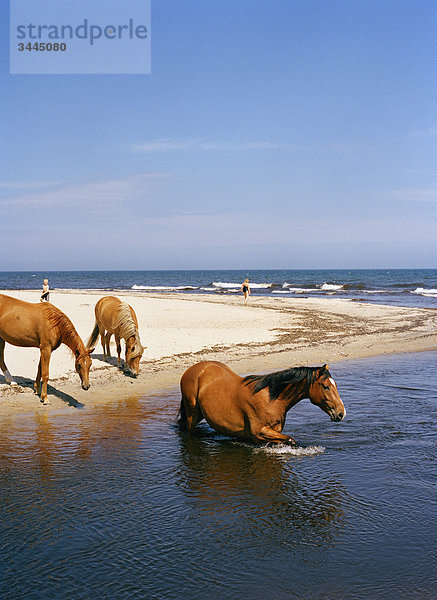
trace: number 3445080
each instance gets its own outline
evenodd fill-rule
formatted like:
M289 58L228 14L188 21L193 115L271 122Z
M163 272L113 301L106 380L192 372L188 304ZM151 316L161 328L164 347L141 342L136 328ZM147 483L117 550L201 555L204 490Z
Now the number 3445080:
M30 42L26 44L22 43L18 43L18 51L45 51L49 52L54 51L60 51L64 52L67 48L66 43L52 43L36 42L32 44Z

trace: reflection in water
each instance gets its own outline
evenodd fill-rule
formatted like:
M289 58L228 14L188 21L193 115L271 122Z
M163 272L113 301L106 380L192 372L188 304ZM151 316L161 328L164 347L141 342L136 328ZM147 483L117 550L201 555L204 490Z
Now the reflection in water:
M118 447L120 443L135 446L140 436L142 424L147 417L148 412L138 398L105 406L97 407L86 414L86 418L76 418L67 413L59 415L43 412L39 412L29 418L19 416L14 420L4 420L0 425L1 450L4 458L8 459L16 468L25 468L36 469L40 474L42 480L54 479L56 468L76 455L84 458L91 455L93 448L101 444L113 445Z
M35 435L33 438L35 442L33 450L33 455L35 458L35 467L40 473L41 479L46 480L53 479L55 472L55 462L57 459L57 449L56 434L47 413L42 412L35 415ZM32 442L32 437L27 441ZM31 445L28 449L32 451Z
M308 478L305 473L296 474L292 461L284 456L260 452L247 444L241 444L224 439L195 437L182 433L180 437L180 457L182 468L179 483L196 512L196 518L206 527L210 527L217 533L232 529L236 539L249 530L252 539L269 540L269 544L283 544L293 551L300 546L320 547L335 540L335 536L341 526L344 515L341 507L344 488L332 474L313 473Z
M104 472L107 483L119 478L116 465L109 461L104 464L94 460L94 454L99 455L102 451L106 454L134 451L141 439L142 428L150 412L138 398L105 406L96 407L92 412L73 416L66 412L59 414L41 411L29 417L20 417L0 423L0 478L2 490L2 510L11 540L22 540L28 550L41 545L54 544L65 537L70 538L81 528L87 512L90 500L87 496L87 488L93 489L93 484ZM6 497L5 490L12 491ZM113 493L109 484L108 493Z

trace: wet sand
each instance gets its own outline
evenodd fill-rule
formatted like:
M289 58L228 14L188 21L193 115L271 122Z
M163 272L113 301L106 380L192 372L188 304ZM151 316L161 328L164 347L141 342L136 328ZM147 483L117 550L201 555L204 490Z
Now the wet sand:
M109 364L103 361L102 349L99 340L94 353L89 392L80 388L78 375L74 371L74 361L68 348L62 346L52 354L48 392L51 406L43 406L32 390L40 353L37 349L19 348L6 344L5 361L18 386L8 386L0 373L0 416L12 415L36 410L45 411L68 407L77 408L116 399L140 396L148 392L177 386L181 375L191 365L202 360L216 360L224 362L240 374L266 372L299 365L315 366L328 362L335 375L335 363L342 360L392 353L437 349L437 311L433 309L406 308L362 303L336 299L251 297L247 306L243 305L242 296L179 294L145 294L128 291L115 294L133 306L138 318L142 343L146 348L142 358L140 375L136 380L118 369L114 357ZM94 325L94 307L98 299L109 293L89 290L52 291L51 301L69 316L85 343ZM39 302L40 291L5 291L0 292L31 302ZM112 342L113 357L116 353Z

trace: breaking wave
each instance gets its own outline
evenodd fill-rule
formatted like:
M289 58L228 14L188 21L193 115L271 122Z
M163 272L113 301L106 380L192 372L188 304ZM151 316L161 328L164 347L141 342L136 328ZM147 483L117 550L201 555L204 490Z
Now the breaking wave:
M239 290L241 286L241 283L219 282L212 282L212 286L216 288L233 288L237 287ZM272 287L272 283L255 283L249 282L250 287L254 289L266 289Z
M346 288L346 285L342 284L331 284L326 282L322 284L312 288L306 288L292 287L293 284L287 283L282 284L282 287L287 289L288 291L296 293L314 293L322 291L336 291L341 290Z
M344 288L344 285L340 285L334 284L325 283L320 286L320 288L321 290L326 291L336 291Z
M411 293L420 295L428 297L437 297L437 289L433 288L428 288L418 287L413 291L411 291Z
M160 291L171 291L190 290L199 289L195 286L191 286L187 285L183 286L151 286L137 285L135 284L131 286L131 290L144 290L155 291L153 290Z

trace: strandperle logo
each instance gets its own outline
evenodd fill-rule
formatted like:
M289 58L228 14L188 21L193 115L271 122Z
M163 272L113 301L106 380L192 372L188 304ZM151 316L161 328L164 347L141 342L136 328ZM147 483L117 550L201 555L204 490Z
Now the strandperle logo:
M139 75L151 73L151 0L87 0L83 2L76 0L10 0L10 74L126 74Z
M99 25L91 23L85 18L77 25L53 25L28 23L28 24L19 24L16 28L16 36L18 40L45 40L62 41L75 39L88 41L90 45L94 45L95 41L105 39L111 40L146 39L148 35L148 30L145 24L137 24L133 19L129 19L125 24L117 24Z

